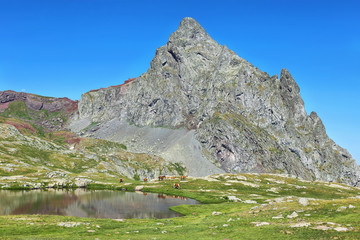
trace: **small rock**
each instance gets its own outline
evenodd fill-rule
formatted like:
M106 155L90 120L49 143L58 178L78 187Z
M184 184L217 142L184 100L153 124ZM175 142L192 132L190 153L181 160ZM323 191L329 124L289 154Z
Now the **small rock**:
M223 227L228 227L228 224L223 224Z
M292 224L289 226L293 228L296 227L307 227L311 225L309 222L300 222L298 223Z
M276 198L272 200L275 201L277 203L283 203L284 199L283 197L279 197L281 198Z
M292 214L287 216L287 218L294 218L298 217L298 214L294 211Z
M235 177L239 180L241 180L246 181L247 179L245 176L239 175Z
M244 201L243 202L243 203L250 204L257 204L257 202L253 200L246 200Z
M279 193L279 189L277 188L273 188L275 187L268 189L267 188L266 192L270 192Z
M77 222L61 222L57 224L58 226L71 227L75 227L80 225L83 223Z
M215 215L221 215L223 213L219 212L213 211L215 212L212 212L213 217Z
M306 198L299 198L298 202L300 202L298 203L304 206L307 206L309 204L309 200Z
M344 227L338 227L334 228L334 230L340 232L344 232L349 231L349 229Z
M254 226L258 226L269 225L269 223L267 222L250 222L256 225Z
M282 214L280 214L280 215L272 217L272 219L279 219L284 218Z
M228 199L231 201L237 202L242 200L240 199L235 196L228 196Z
M346 206L342 206L340 207L335 211L340 212L345 210L348 208Z
M142 185L137 186L135 187L135 191L141 191L142 190L144 186Z
M88 230L87 232L91 233L95 232L95 230Z
M349 208L354 208L356 207L350 204L348 207Z
M163 230L165 231L160 232L163 234L167 233L167 231Z
M326 231L331 229L332 228L324 225L320 225L322 226L318 226L311 228L313 229Z
M335 225L337 224L332 222L328 222L326 224L331 225Z

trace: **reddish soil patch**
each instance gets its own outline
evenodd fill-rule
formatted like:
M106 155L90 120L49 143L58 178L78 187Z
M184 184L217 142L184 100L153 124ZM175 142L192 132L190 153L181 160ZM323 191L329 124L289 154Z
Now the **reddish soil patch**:
M29 131L34 134L37 132L30 124L23 122L19 122L8 120L7 119L4 123L11 125L12 125L16 128L23 134Z
M5 111L8 107L10 102L5 102L7 103L0 103L0 110L1 112Z

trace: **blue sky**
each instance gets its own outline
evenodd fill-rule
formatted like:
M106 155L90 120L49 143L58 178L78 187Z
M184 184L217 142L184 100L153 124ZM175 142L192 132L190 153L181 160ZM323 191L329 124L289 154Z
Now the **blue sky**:
M157 48L165 44L171 33L176 30L182 18L189 16L195 18L216 41L226 45L240 56L271 75L280 73L282 68L287 68L300 86L307 112L316 111L323 121L330 137L338 144L348 149L355 159L360 163L359 135L360 131L360 70L360 1L283 0L213 1L170 1L68 0L0 0L0 90L24 91L49 96L79 99L81 94L92 89L120 84L126 79L139 76L147 70Z

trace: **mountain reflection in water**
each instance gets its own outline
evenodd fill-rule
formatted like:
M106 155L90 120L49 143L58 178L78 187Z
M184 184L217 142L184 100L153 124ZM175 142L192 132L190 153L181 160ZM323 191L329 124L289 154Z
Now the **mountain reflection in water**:
M36 190L26 191L14 191L0 190L0 215L38 214L75 216L80 217L124 219L129 218L167 218L181 216L180 214L170 210L168 207L185 204L199 204L196 200L175 196L169 196L161 194L157 194L137 192L129 192L115 191L78 189L74 190L57 190L51 189L47 191Z

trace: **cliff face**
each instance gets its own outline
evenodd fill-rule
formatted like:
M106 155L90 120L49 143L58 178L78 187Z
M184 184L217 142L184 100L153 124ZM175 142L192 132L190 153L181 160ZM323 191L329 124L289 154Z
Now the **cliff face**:
M359 182L360 171L355 161L347 151L334 143L327 135L320 118L313 111L309 116L305 111L299 88L289 72L284 68L279 76L270 76L239 57L225 46L218 45L193 18L184 18L178 29L171 35L167 45L158 49L149 69L145 74L126 84L83 94L79 104L79 115L74 124L86 121L78 130L96 122L99 126L91 131L95 137L108 138L102 130L114 120L128 123L134 127L182 129L192 132L201 146L198 150L209 162L228 172L264 172L287 173L307 179L316 179L341 182L354 185ZM134 144L134 149L146 151L140 144ZM194 158L190 162L198 160Z

